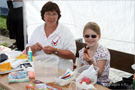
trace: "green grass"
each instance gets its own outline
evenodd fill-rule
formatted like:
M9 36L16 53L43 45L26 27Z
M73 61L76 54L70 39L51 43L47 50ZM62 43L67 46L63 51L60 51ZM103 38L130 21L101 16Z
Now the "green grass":
M7 18L7 16L4 16L0 15L0 34L5 30L7 30L6 22ZM7 47L7 43L3 43L1 44L0 43L0 47L1 45L6 47ZM0 86L0 90L4 90L6 89L2 89Z
M4 44L0 44L2 46L3 46L7 47L7 43L2 43Z
M6 23L7 17L8 16L4 16L0 15L0 29L7 29Z

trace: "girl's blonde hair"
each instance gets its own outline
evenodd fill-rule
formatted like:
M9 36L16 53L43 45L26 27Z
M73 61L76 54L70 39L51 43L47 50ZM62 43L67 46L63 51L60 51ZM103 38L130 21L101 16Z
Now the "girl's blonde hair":
M90 29L97 33L99 35L101 35L100 28L98 24L94 22L88 22L85 26L83 30L83 35L87 29Z

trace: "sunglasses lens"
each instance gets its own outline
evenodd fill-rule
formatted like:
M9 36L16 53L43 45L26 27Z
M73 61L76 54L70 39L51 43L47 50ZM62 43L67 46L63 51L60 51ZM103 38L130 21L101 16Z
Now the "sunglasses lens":
M89 35L85 35L85 38L89 38L90 36Z
M93 35L90 37L95 38L97 37L97 35Z

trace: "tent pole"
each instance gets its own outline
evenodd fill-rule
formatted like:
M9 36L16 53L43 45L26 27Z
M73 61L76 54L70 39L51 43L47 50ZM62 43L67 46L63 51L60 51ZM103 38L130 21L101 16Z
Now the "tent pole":
M26 10L25 6L25 2L27 1L23 0L23 21L24 33L24 49L26 44L27 44L27 29L26 24L27 26L26 18L26 14L25 10Z

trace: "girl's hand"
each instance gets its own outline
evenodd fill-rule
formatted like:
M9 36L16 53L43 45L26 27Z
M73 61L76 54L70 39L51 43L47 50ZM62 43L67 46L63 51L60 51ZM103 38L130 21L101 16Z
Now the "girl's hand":
M41 44L37 42L37 43L33 45L33 47L35 51L39 51L43 49L42 45Z
M94 59L93 61L92 55L91 57L89 53L84 53L83 56L83 60L84 60L91 65L92 64L94 64Z
M51 54L55 52L56 50L57 49L51 46L45 46L43 49L46 54Z

